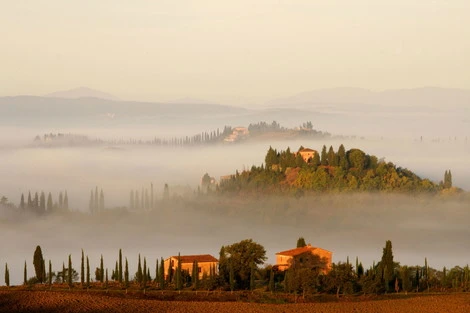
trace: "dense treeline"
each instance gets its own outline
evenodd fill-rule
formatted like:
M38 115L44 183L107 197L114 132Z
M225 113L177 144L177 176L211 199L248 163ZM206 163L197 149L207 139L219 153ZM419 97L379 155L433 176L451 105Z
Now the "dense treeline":
M110 284L121 289L136 288L143 290L224 290L228 291L241 290L253 290L290 293L305 296L324 293L340 295L347 294L377 294L393 292L417 292L470 291L470 269L468 265L464 267L456 266L450 269L444 267L441 271L430 267L425 257L422 265L408 266L395 261L391 241L386 241L380 261L366 269L356 256L355 265L348 261L334 263L327 267L323 266L326 260L308 252L295 256L289 262L288 270L280 270L277 266L265 265L266 252L263 246L249 239L221 247L218 266L213 265L201 275L197 260L193 262L192 270L182 270L179 253L177 259L179 264L174 267L169 261L169 268L165 268L165 261L162 257L155 260L155 267L151 266L146 257L140 255L136 258L137 271L130 277L128 257L124 257L121 248L110 276L101 256L95 271L94 279L90 272L91 267L89 257L81 250L80 274L73 267L71 255L67 257L68 262L63 262L60 270L52 272L52 260L46 263L40 246L36 247L33 257L34 276L28 278L27 262L24 263L24 285L43 284L52 288L52 284L67 284L69 288L109 288ZM5 285L10 286L8 264L5 264ZM297 242L297 247L302 247L306 242L301 237Z
M221 193L262 191L267 192L274 191L293 192L299 195L307 191L376 191L433 192L452 187L452 178L450 170L445 173L444 181L439 184L434 183L428 179L422 179L410 170L397 166L391 162L386 162L366 153L359 149L351 149L347 151L344 146L340 145L337 151L330 147L323 146L320 153L302 147L296 152L291 152L290 147L283 151L278 151L270 147L265 157L265 163L260 166L254 166L249 170L230 176L220 182L220 189ZM301 155L303 151L311 151L313 156L306 159Z

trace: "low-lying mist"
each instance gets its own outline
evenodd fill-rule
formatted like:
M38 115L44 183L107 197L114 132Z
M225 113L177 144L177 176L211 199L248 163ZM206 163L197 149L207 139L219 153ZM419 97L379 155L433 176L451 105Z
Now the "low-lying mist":
M468 240L470 233L468 226L470 197L466 194L452 197L362 193L364 194L336 194L308 196L300 198L273 196L245 199L234 197L218 197L202 195L188 200L178 199L162 202L152 211L129 212L125 210L109 210L93 215L86 213L72 212L46 216L25 216L22 221L0 223L1 263L8 262L12 279L15 284L22 282L24 261L28 264L29 276L33 276L32 257L36 245L41 245L45 260L52 259L53 271L60 270L63 262L67 265L67 256L71 253L75 269L79 270L81 248L90 258L92 272L99 264L100 255L103 254L106 268L113 269L120 248L129 260L131 273L135 273L138 254L145 256L152 270L157 258L180 254L211 254L217 257L221 246L251 238L266 248L269 263L275 263L275 253L295 247L297 238L303 236L308 243L332 251L334 262L345 261L348 256L352 262L357 255L366 268L380 259L385 241L392 240L395 260L403 264L412 265L423 264L425 256L433 268L449 267L468 264L470 244Z

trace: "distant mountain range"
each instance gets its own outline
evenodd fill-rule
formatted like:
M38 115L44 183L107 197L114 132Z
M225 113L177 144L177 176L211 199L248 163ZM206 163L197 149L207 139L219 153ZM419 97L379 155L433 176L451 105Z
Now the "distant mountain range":
M116 101L120 99L119 98L107 93L86 87L78 87L78 88L50 93L45 95L45 97L59 98L68 99L91 98L96 98Z
M349 110L354 109L365 109L382 110L391 108L408 111L411 108L422 109L446 110L450 108L468 108L470 105L470 90L429 87L422 88L387 90L378 92L359 88L341 88L323 89L300 93L289 97L281 98L267 102L268 107L287 107L324 109L325 108L332 108Z

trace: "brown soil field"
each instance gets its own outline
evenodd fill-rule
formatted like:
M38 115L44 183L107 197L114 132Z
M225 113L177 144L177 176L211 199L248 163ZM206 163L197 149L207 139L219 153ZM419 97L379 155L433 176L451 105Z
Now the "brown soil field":
M324 302L277 304L268 304L244 302L180 301L167 301L157 299L150 294L135 294L95 292L77 291L49 291L1 290L0 295L0 312L120 312L173 312L177 313L198 312L210 313L229 312L243 312L248 313L267 312L271 313L292 312L300 313L305 312L314 313L339 312L343 313L354 312L402 312L424 313L431 312L435 313L448 312L456 313L463 312L470 312L470 294L450 294L403 297L399 298L373 299L344 298L337 302Z

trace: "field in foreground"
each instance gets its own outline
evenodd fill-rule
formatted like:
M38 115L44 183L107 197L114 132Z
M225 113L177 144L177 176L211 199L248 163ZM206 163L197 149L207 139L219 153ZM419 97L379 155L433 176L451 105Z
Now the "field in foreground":
M470 294L451 294L420 296L415 296L407 298L387 299L379 300L349 301L345 298L339 302L280 304L266 304L242 302L172 301L162 301L144 297L140 297L92 292L44 291L0 291L0 312L133 312L203 312L207 313L218 312L244 312L248 313L263 312L344 312L419 312L451 312L455 313L462 312L470 312Z

